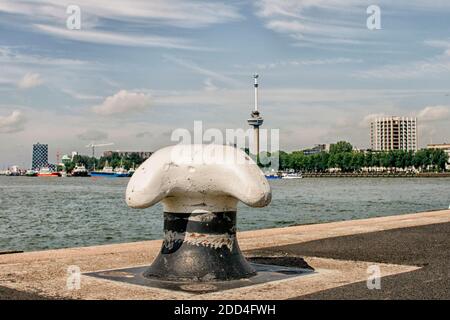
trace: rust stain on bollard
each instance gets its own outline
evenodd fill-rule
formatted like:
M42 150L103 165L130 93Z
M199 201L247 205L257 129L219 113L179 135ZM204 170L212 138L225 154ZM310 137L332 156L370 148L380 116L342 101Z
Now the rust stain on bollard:
M174 242L185 242L192 245L211 247L212 248L217 249L225 245L231 252L234 241L236 239L235 235L223 234L215 235L209 234L193 233L187 232L183 233L179 233L171 231L166 232L163 245L166 248L170 250L174 247Z
M223 247L221 246L226 246L232 252L232 247L236 238L235 235L223 234L219 235L192 233L187 232L186 234L185 241L190 244L195 245L200 245L210 247L216 249Z

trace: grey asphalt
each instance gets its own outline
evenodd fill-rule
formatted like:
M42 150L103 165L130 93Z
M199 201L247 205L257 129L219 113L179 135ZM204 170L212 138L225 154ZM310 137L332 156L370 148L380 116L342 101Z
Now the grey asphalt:
M354 260L408 265L421 266L419 270L391 276L381 277L381 290L369 290L365 281L297 297L293 299L450 299L450 223L443 223L416 227L398 229L325 239L291 245L268 248L247 252L247 254L266 257L283 254L289 257L311 256L347 260Z
M325 239L290 245L267 248L259 250L246 251L244 255L254 257L249 259L254 262L292 266L308 267L302 257L312 256L348 260L353 260L421 266L419 270L381 278L381 290L368 290L365 281L314 293L309 295L297 297L293 299L450 299L450 223L444 223L416 227L398 229ZM0 286L0 299L46 299L46 297L38 294L23 292Z

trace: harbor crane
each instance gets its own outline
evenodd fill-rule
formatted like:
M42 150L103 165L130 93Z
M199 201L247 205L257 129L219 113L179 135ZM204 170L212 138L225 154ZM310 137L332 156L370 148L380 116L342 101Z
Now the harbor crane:
M95 148L98 147L102 147L112 145L115 143L108 143L98 144L94 144L93 142L85 146L88 148L92 148L92 157L95 157Z

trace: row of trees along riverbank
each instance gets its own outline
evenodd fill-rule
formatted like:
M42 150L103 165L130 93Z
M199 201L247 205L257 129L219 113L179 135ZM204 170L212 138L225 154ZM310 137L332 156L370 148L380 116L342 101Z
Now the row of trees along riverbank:
M279 152L279 166L280 170L292 170L306 172L329 172L337 169L342 172L355 172L375 170L381 168L387 171L395 171L399 169L406 170L406 169L417 170L423 172L440 172L444 171L448 160L448 156L443 150L435 149L423 149L416 152L399 150L385 152L365 151L354 151L352 146L349 142L341 141L331 145L329 153L324 151L316 154L305 155L303 151L296 151L289 153L282 151ZM84 165L88 170L99 169L103 168L107 161L110 166L115 167L122 165L128 170L133 167L137 167L146 160L137 153L133 153L125 157L121 157L116 153L112 153L112 155L107 157L102 156L98 159L94 157L79 155L74 156L73 160L65 165L68 173L78 164ZM262 158L270 155L266 153L261 153L260 157L261 163L269 163ZM261 167L269 167L270 163Z
M416 152L410 151L396 150L384 152L372 151L355 151L350 143L343 141L331 145L329 152L322 152L310 155L305 155L303 151L295 151L290 153L279 151L279 164L280 170L292 170L306 172L331 172L337 170L344 172L354 172L382 170L388 171L407 170L411 170L423 172L441 172L445 170L448 159L447 153L439 149L421 149ZM261 154L260 158L262 163L266 163L263 158L269 154ZM264 167L269 167L270 165L261 165Z

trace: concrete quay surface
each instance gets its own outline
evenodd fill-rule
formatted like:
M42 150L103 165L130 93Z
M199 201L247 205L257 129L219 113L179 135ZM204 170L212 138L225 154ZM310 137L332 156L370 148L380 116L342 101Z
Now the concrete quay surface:
M254 262L288 266L300 266L306 264L315 269L316 273L230 290L199 294L154 288L95 278L82 275L79 289L67 289L68 269L71 265L79 267L82 273L149 265L159 252L161 240L31 252L0 255L0 299L256 299L450 299L450 236L450 210L437 211L319 224L250 231L238 233L239 244L247 258ZM381 272L381 289L368 290L367 286L368 272L375 264Z

